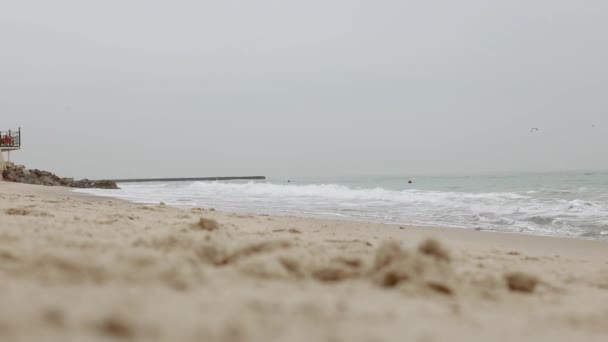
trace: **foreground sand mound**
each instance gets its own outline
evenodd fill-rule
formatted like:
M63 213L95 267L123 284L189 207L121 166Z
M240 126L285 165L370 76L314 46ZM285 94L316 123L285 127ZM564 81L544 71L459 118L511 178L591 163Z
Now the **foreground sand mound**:
M274 238L264 234L240 238L240 228L234 224L222 225L214 218L200 217L197 221L181 226L167 226L130 242L131 250L108 259L96 257L97 253L110 246L96 245L89 241L66 236L64 241L49 242L81 249L58 250L56 246L40 248L22 257L10 250L2 251L5 261L11 261L5 272L21 276L33 276L50 283L89 282L99 284L115 282L134 283L141 281L157 282L181 290L205 285L207 271L210 267L218 272L229 271L260 279L307 280L324 283L365 282L381 288L396 289L411 295L433 293L443 295L455 295L465 290L480 293L508 290L524 293L534 293L539 282L537 278L520 272L506 273L501 281L501 275L488 274L489 281L477 281L482 277L479 272L473 277L454 270L450 253L437 239L425 239L415 248L404 248L395 240L388 240L374 247L368 241L327 239L322 243L305 243L299 237L303 233L292 234L296 229L275 229L270 231L277 233L285 232L293 238ZM94 221L110 225L133 221L135 217L114 214L107 218ZM5 213L17 217L39 212L35 209L19 210L9 207ZM161 215L172 208L157 206L139 208ZM177 216L189 219L180 212Z
M415 248L404 250L397 241L385 241L376 248L371 248L363 241L344 241L348 247L331 240L329 245L317 246L307 246L294 240L260 238L243 243L234 239L232 234L214 229L203 229L210 233L193 238L185 234L173 234L148 240L137 240L133 245L169 252L176 251L192 253L200 267L209 266L232 269L242 274L263 279L287 279L298 280L307 279L324 283L337 283L347 281L367 281L382 288L398 288L402 291L412 294L421 293L435 293L443 295L452 295L458 292L459 288L473 289L478 292L499 291L507 289L523 292L533 292L535 287L526 283L526 275L520 272L514 281L511 276L505 276L504 283L497 279L490 281L476 281L479 276L470 279L455 272L451 264L451 257L446 247L434 239L425 239ZM205 225L220 226L216 221L202 219L195 226Z
M428 288L444 294L453 294L453 286L452 282L453 274L445 249L436 240L426 240L419 247L417 251L408 251L401 248L398 243L391 241L383 243L379 248L376 253L374 264L371 274L373 281L380 286L390 288L402 285L418 288Z

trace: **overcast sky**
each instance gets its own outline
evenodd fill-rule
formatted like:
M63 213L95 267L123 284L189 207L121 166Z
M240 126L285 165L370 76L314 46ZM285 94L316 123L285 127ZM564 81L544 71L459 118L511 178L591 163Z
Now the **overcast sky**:
M68 176L91 177L204 176L257 174L270 176L459 173L503 171L559 171L571 169L608 169L608 0L405 1L258 0L254 1L54 0L0 0L0 130L23 128L23 150L10 155L15 161ZM540 133L530 133L530 127L539 127Z

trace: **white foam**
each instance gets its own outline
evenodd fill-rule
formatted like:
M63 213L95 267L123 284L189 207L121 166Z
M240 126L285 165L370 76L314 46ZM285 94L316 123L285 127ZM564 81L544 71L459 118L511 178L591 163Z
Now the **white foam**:
M340 185L331 184L311 185L283 185L264 183L256 183L252 182L243 184L212 182L196 182L189 185L189 189L201 191L205 193L251 195L262 196L303 197L315 197L347 200L390 201L404 203L420 202L437 203L452 199L486 199L491 200L514 199L523 199L529 197L514 193L473 193L451 192L408 190L398 191L381 188L365 189L355 189Z
M161 201L178 206L191 206L214 207L232 210L290 214L334 216L370 221L440 225L513 231L522 231L545 234L582 235L597 225L596 236L599 231L600 221L608 217L608 205L605 201L597 202L580 199L565 199L558 197L568 192L551 190L512 192L481 192L483 193L416 190L393 190L381 188L356 188L334 184L277 184L261 182L238 183L206 182L184 182L167 184L121 184L122 190L85 190L96 194L111 196L144 203L157 203Z

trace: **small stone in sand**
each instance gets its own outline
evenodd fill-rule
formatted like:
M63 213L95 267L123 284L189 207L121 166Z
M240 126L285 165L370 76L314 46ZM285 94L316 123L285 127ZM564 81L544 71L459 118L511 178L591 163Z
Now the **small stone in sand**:
M219 228L219 224L216 220L204 218L200 218L199 222L194 227L199 228L203 230L211 231L216 230Z
M59 328L61 328L65 327L66 321L64 313L61 310L52 308L53 309L48 309L43 312L42 314L45 321L52 326Z
M324 282L336 282L341 281L350 277L352 277L352 274L343 268L339 267L327 267L325 268L318 269L312 272L313 277L318 280Z
M5 211L6 213L6 214L14 216L25 216L31 214L31 211L30 211L26 209L14 208L10 208Z
M527 293L533 293L538 283L538 278L535 276L521 272L512 272L510 273L506 273L504 277L508 287L511 291Z
M124 320L119 317L112 316L107 318L100 322L97 328L99 332L103 334L111 337L122 338L131 338L134 334L132 329L128 323Z
M451 295L453 294L453 290L447 285L443 283L430 281L426 283L428 287L437 292L446 295Z
M420 244L418 249L421 253L432 256L438 259L446 261L450 261L450 256L448 252L437 240L433 239L427 239Z

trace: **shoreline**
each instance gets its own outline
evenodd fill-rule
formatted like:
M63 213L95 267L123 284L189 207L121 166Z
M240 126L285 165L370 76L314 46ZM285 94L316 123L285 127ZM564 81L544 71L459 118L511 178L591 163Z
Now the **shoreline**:
M596 241L608 243L608 240L590 237L586 237L578 235L564 235L552 234L534 233L515 231L505 231L481 228L473 228L458 226L424 224L412 223L396 223L390 222L372 221L344 216L325 214L312 214L310 215L294 213L264 212L249 211L245 209L241 210L227 210L222 208L218 210L227 213L231 213L257 215L265 215L300 218L307 218L325 220L336 220L341 221L365 223L394 226L401 226L436 229L452 229L490 233L511 234L530 236L554 238L569 239L589 241ZM154 205L159 203L153 202L139 202L106 195L99 195L88 193L86 189L70 189L69 192L91 196L119 200L135 204L148 205ZM218 209L212 206L182 206L167 204L178 209L187 210L195 208L210 209Z
M113 198L84 194L67 189L0 182L0 299L4 304L0 310L0 336L4 340L43 340L47 341L125 339L140 341L301 341L318 340L363 341L441 340L462 341L576 340L603 341L608 335L608 256L605 241L435 227L403 226L342 220L173 208L166 205L144 205Z

